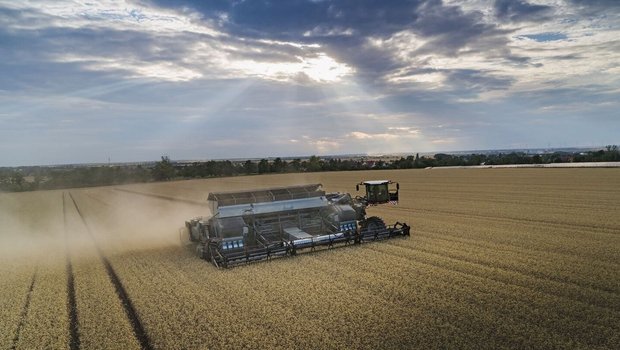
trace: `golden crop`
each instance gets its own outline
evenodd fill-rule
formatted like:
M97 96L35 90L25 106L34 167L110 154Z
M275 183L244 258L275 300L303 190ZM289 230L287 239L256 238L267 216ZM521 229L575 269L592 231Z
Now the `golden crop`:
M108 261L131 302L152 349L229 348L233 349L282 348L387 348L616 348L620 347L620 172L616 169L435 169L423 170L320 173L237 177L124 186L132 193L110 187L22 194L0 194L0 218L11 222L2 228L0 239L20 249L12 251L3 243L0 264L0 348L68 348L69 328L66 264L71 264L75 287L80 348L139 348L141 344L104 261ZM369 208L369 214L383 217L387 224L403 220L412 226L412 237L327 250L220 271L177 244L177 230L186 218L209 213L203 203L209 191L241 189L321 182L328 191L354 192L354 184L362 180L386 178L401 183L400 205ZM37 273L27 311L23 309L35 269ZM42 255L49 245L52 252L45 260ZM22 322L17 344L13 339Z
M23 307L26 301L28 291L31 284L35 269L31 266L20 266L3 260L0 269L0 345L1 349L7 349L13 346L18 326L22 318Z
M66 309L66 278L64 265L53 259L42 258L37 272L35 282L30 298L30 302L18 340L15 344L17 349L33 349L37 348L54 349L67 348L69 335L66 327L68 323Z

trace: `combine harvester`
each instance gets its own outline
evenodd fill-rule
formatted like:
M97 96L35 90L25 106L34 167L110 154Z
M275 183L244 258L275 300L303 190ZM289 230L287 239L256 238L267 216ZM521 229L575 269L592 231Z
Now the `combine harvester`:
M404 223L397 222L393 225L387 226L381 218L374 216L366 217L366 207L370 205L397 204L399 184L388 180L362 182L355 187L359 190L360 185L365 186L366 196L353 198L349 193L325 193L321 188L322 184L316 184L247 191L210 193L208 197L209 206L213 215L209 217L198 217L186 222L186 227L181 230L182 241L196 244L196 249L200 257L210 261L217 267L228 267L278 257L295 255L302 250L339 245L357 244L399 236L409 236L411 227Z

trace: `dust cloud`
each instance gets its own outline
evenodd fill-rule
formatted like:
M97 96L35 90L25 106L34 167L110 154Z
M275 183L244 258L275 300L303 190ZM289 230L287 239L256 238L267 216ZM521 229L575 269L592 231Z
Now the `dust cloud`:
M68 254L73 258L95 258L100 254L109 255L122 254L128 252L167 248L183 249L180 241L179 230L184 226L184 222L192 217L210 215L206 205L192 204L117 191L110 188L58 191L46 191L27 193L0 194L0 265L29 264L34 261L66 259Z
M33 261L45 260L49 256L63 255L64 239L61 193L53 191L45 192L17 193L6 193L0 194L0 265L26 263Z
M202 180L106 187L20 193L0 193L0 264L9 261L28 261L45 259L94 258L101 254L110 256L163 249L184 249L191 253L181 242L180 230L184 228L185 221L194 217L211 215L206 200L209 192L255 189L322 182L320 177L303 174L287 174L270 176L214 179L207 181ZM341 190L339 184L329 190Z

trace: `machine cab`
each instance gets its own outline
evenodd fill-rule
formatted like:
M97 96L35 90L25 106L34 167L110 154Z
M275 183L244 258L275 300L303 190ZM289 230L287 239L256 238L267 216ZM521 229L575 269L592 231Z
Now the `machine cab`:
M359 186L361 185L365 186L366 194L365 198L369 204L382 204L386 203L397 204L398 200L398 196L399 184L394 182L390 180L374 180L370 181L366 181L359 183L356 187L357 191L359 191Z

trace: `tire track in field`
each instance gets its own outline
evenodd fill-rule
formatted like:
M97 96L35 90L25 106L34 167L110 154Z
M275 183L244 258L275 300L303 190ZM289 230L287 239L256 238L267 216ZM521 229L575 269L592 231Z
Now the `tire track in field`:
M114 190L148 197L156 198L170 201L187 203L194 205L207 206L206 202L197 201L193 200L158 194L131 190L119 188L114 188Z
M530 270L522 268L518 266L512 266L508 264L499 262L495 265L488 261L478 260L457 255L453 253L443 253L426 248L426 249L419 245L412 247L401 245L391 244L391 246L410 251L418 251L427 254L434 255L455 260L485 267L492 269L499 269L504 271L518 274L527 277L539 280L553 282L571 286L578 289L589 289L601 293L611 294L612 297L616 297L620 299L620 294L617 290L602 286L593 285L589 283L585 283L571 279L564 279L551 274L535 270ZM444 239L431 237L425 236L429 241L445 241ZM430 233L427 230L422 232ZM620 312L620 307L616 310Z
M495 242L495 246L487 241L483 240L470 239L450 233L416 229L416 237L420 237L432 240L438 240L461 245L467 245L490 251L499 251L499 250L516 254L526 255L534 257L541 257L545 255L552 254L558 255L562 257L580 258L585 263L594 262L611 266L615 268L620 268L620 263L613 261L603 260L599 259L595 254L585 256L576 256L575 253L556 250L546 250L523 246L507 242Z
M487 280L497 284L510 286L515 288L528 290L535 293L539 293L557 299L566 301L571 304L578 304L599 310L603 310L615 316L620 315L618 310L614 309L613 306L597 305L586 301L575 299L569 295L564 295L546 290L540 290L531 285L516 283L512 281L489 277L485 275L446 266L442 264L408 255L404 255L389 251L377 250L370 248L377 253L404 261L411 261L417 264L446 271L462 277L468 279L474 278L475 279ZM591 325L597 325L613 332L616 329L604 320L597 320L591 322ZM575 317L564 312L561 312L557 315L565 315L562 317ZM506 294L506 297L511 297L511 294ZM434 256L439 254L430 254Z
M441 225L445 224L446 220L445 216L424 214L425 230L435 236L450 237L466 244L489 248L485 243L484 247L481 242L492 242L509 250L520 251L537 252L543 254L551 253L566 256L574 256L578 254L580 258L584 259L584 263L596 262L600 263L620 266L617 260L617 254L611 251L601 252L595 249L590 251L576 250L585 246L581 245L556 245L559 240L572 242L574 234L584 234L580 237L584 244L599 246L602 234L611 239L618 237L613 233L597 231L556 227L552 236L548 234L549 227L530 223L519 223L520 228L515 232L514 226L510 231L508 226L502 226L503 222L489 223L494 226L483 226L481 231L475 228L480 226L487 219L465 218L460 218L452 223L448 230L440 230L436 224ZM514 233L521 238L518 243L510 239ZM416 234L420 232L420 228L416 226L415 230ZM478 238L473 239L472 233ZM551 247L548 242L554 242Z
M430 261L403 255L392 252L376 250L375 252L388 256L406 261L413 261L418 264L440 269L456 275L460 275L466 279L486 280L514 288L527 290L564 301L568 303L563 305L580 305L594 309L592 310L603 310L614 320L620 315L618 311L607 306L601 306L583 301L576 300L568 295L557 294L552 292L539 290L534 286L523 284L514 283L508 280L504 280L488 277L484 275L452 268ZM605 345L601 348L614 348L608 345L614 343L614 338L613 334L617 334L618 329L614 321L610 322L600 314L601 318L590 315L587 322L581 320L581 317L573 312L560 310L556 311L551 310L560 318L575 320L567 322L583 324L579 327L574 327L581 331L585 329L591 329L595 326L598 328L605 329ZM558 333L558 330L544 326L551 333L561 334L564 338L571 332L564 332ZM506 298L510 298L519 297L516 292L511 294L504 294ZM519 314L513 314L512 318L523 319L524 316ZM536 324L536 319L527 318L527 323ZM590 348L602 345L601 344L589 344L585 348ZM523 303L528 304L528 300L524 300ZM481 281L480 285L487 285Z
M153 349L151 341L142 324L131 299L112 265L99 246L89 225L71 193L69 191L69 195L81 220L86 228L95 246L97 252L102 262L120 300L126 315L132 327L135 336L142 349L147 350Z
M65 192L63 192L62 200L63 204L63 215L65 236L66 258L67 289L67 304L69 319L69 332L70 336L69 345L71 350L79 350L81 345L79 335L79 327L77 311L77 307L74 276L69 243L66 206Z
M609 310L616 313L620 312L620 310L613 301L589 300L584 300L568 294L557 291L546 290L537 289L530 285L524 282L520 283L505 278L488 276L482 273L477 273L463 269L454 268L448 265L423 259L410 254L398 253L394 251L388 251L380 250L378 246L370 246L369 249L383 254L410 260L438 268L466 275L527 289L554 297L566 299L591 306ZM590 286L583 286L577 283L566 281L551 277L534 275L522 272L509 267L495 266L487 263L449 255L445 255L425 249L394 245L387 244L392 248L399 248L405 251L415 251L434 256L488 269L496 269L515 274L523 277L545 282L558 284L561 291L561 285L570 286L578 290L587 289L591 289L602 293L609 294L617 298L618 294L614 291L609 291Z
M16 349L19 339L22 330L25 325L27 318L31 300L32 293L36 282L37 274L37 269L36 266L26 295L26 299L20 315L20 320L16 329L14 337L12 341L12 345L10 349L12 350Z
M90 198L94 200L107 206L109 206L110 205L101 199L88 192L84 192L85 195Z
M482 214L468 213L454 211L441 209L428 209L397 206L392 206L389 210L413 212L422 212L432 214L443 214L466 218L480 218L493 221L504 221L522 223L541 224L557 226L571 228L578 227L591 230L597 230L598 233L620 234L620 228L616 227L591 225L574 223L566 223L550 220L536 219L486 215ZM599 232L602 230L607 231L612 231L610 232Z
M377 298L388 302L393 305L398 305L405 310L412 307L407 304L407 301L400 298L395 299L391 299L384 295L384 289L373 286L357 277L347 279L347 283L356 287L353 289L370 290L374 293L373 298ZM421 306L416 316L420 318L420 312L426 313L431 317L435 318L446 324L450 322L440 313L434 313L428 309L432 310L441 309L441 305L426 304ZM386 285L390 283L390 279L386 276L385 271L380 269L370 263L369 265L360 268L367 273L372 273L373 279L382 281ZM466 303L469 308L464 308L459 311L462 314L474 318L478 317L485 321L489 320L488 316L480 313L476 312L476 305L466 301L460 301L459 305ZM308 258L314 259L318 263L326 266L317 268L329 274L333 273L333 260L320 259L313 255ZM547 334L552 334L557 337L565 338L566 336L554 330L539 325L531 324L528 329L536 329ZM354 262L354 258L349 260L338 261L341 266L345 266L353 271L359 270L361 265ZM421 265L439 269L455 273L463 277L463 273L420 261L414 261ZM450 325L464 332L468 330L469 326L461 322ZM402 261L394 266L408 265L409 260L402 256L390 255L397 258ZM520 315L517 319L525 323L529 323L530 319L525 316ZM439 291L439 295L443 298L447 298L452 294ZM384 255L389 255L382 251L376 251ZM484 295L489 295L489 292L483 291ZM445 280L441 283L446 283Z

